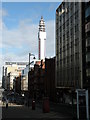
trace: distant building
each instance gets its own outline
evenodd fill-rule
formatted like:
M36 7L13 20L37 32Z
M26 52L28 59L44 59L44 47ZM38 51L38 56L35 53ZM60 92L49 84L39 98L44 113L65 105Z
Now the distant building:
M45 27L45 23L43 19L43 17L41 17L41 19L39 23L39 27L38 38L38 56L39 60L45 59L45 47L46 43L45 45L46 41L46 34Z
M3 88L5 89L12 90L13 88L13 82L14 78L19 76L20 74L21 76L21 71L25 68L28 63L26 62L6 62L4 67L3 68L2 82Z
M27 64L26 69L25 67L22 71L21 78L21 90L24 91L28 91L28 78L29 66Z
M90 87L90 43L89 45L90 41L90 1L85 3L83 2L62 2L56 10L56 88L59 89L70 89L85 88L89 89Z
M19 76L14 78L13 83L13 88L14 92L19 93L20 95L21 91L21 75L19 75Z
M2 87L2 81L0 81L0 87Z
M5 72L4 67L3 65L2 72L2 88L5 88Z

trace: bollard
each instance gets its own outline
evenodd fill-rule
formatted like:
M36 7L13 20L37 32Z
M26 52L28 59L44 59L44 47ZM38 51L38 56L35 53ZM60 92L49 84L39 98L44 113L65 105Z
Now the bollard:
M49 98L48 97L44 97L43 100L43 112L46 113L50 112L50 111Z
M8 108L8 103L6 103L6 108Z
M32 100L32 110L35 110L35 100Z

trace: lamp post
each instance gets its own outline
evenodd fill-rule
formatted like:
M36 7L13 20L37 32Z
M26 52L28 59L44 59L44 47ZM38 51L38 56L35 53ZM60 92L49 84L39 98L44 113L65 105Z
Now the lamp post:
M34 56L33 59L36 59L34 54L30 53L29 54L29 72L30 70L30 63L31 65L30 61L30 57L33 56Z
M34 56L33 59L36 59L34 54L30 53L29 54L29 58L28 71L28 75L30 71L30 63L31 65L34 61L31 62L30 59L31 56ZM29 100L30 94L28 94L28 99L27 97L28 101L27 100L28 103L28 108L29 106ZM29 78L28 77L28 79L29 79Z

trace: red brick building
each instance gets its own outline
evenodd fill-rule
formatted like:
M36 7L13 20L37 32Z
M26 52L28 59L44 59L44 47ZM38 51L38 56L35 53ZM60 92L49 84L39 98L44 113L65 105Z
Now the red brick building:
M44 91L44 85L45 71L45 63L42 61L37 61L34 66L34 70L31 70L28 75L28 87L31 98L32 97L39 99L41 99L43 95Z
M28 85L30 96L38 99L42 99L44 97L42 96L47 96L49 97L51 101L55 101L55 97L56 99L55 94L55 57L53 58L49 58L51 59L46 58L45 61L46 62L41 61L37 61L35 65L34 64L34 69L29 72L29 78L28 76L29 80L28 78L29 82L28 80L29 86Z
M55 99L55 57L53 58L49 58L51 59L46 58L45 61L45 79L44 84L45 92L50 99L51 101L55 101L56 97Z

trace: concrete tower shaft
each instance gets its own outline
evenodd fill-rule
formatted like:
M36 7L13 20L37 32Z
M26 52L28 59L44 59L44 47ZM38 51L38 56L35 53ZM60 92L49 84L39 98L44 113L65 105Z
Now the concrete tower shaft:
M39 22L39 26L38 39L39 43L38 41L38 56L39 60L43 59L44 61L45 57L45 46L46 36L45 27L45 23L42 16L41 15L41 20Z

